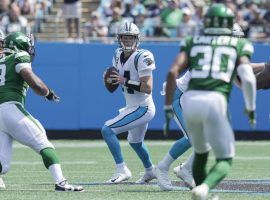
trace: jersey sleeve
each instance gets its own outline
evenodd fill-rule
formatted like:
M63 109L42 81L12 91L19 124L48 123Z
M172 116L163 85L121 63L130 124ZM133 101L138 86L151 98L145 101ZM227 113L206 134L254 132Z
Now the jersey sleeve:
M119 48L117 48L114 53L112 61L112 66L117 67L117 63L119 62L119 56L121 52L121 49Z
M32 68L31 65L31 59L30 55L26 52L24 51L20 51L22 52L19 52L14 55L15 63L15 71L18 73L20 73L21 70L25 68Z
M239 57L246 56L249 58L251 58L254 52L254 48L251 42L246 39L243 39L239 41L238 53Z
M150 76L151 76L153 70L156 68L153 54L149 51L148 50L144 50L141 54L140 56L138 52L139 57L138 60L137 68L139 75L139 77Z
M190 50L192 45L193 37L189 36L188 36L184 39L183 39L180 45L180 52L183 52L181 51L188 53L189 53Z

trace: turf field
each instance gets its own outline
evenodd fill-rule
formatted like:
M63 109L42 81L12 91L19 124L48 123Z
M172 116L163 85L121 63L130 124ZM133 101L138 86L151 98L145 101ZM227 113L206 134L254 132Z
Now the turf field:
M85 188L85 192L79 193L68 193L54 192L54 185L49 173L42 164L41 159L35 152L17 143L14 144L13 160L10 172L3 177L7 187L6 190L0 191L0 199L4 200L8 199L13 200L23 199L52 200L57 199L61 200L102 199L133 200L146 200L151 199L155 200L160 199L164 200L171 199L191 199L189 190L185 187L182 182L171 173L171 177L175 185L180 187L177 191L165 192L161 191L154 181L148 185L140 185L132 184L140 177L140 173L143 172L143 168L135 154L125 141L121 143L125 160L133 174L132 180L124 184L114 185L107 185L103 183L114 173L114 165L108 150L103 141L62 141L57 140L52 141L56 148L61 159L63 171L67 179L72 183L82 184ZM226 179L213 193L217 193L222 200L233 200L231 199L244 200L261 200L270 199L270 159L269 152L270 142L237 142L237 155L234 161L232 169L229 175ZM173 141L146 141L148 146L154 163L160 160L165 154L170 147ZM178 161L174 163L173 167L186 159L190 151L181 157ZM210 156L210 164L214 161L213 156Z

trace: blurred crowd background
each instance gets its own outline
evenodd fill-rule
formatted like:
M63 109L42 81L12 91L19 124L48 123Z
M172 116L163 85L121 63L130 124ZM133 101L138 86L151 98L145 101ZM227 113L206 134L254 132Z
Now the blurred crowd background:
M0 0L0 29L7 33L14 31L22 31L26 33L34 33L39 39L52 41L61 40L69 42L87 42L94 39L100 39L105 41L107 37L115 37L119 25L124 21L128 21L136 23L141 31L141 35L145 38L181 38L187 35L197 35L201 33L203 26L203 16L208 6L213 3L218 2L223 2L234 11L236 22L241 26L245 33L246 37L256 40L263 40L267 41L270 37L270 0L190 0L86 0Z

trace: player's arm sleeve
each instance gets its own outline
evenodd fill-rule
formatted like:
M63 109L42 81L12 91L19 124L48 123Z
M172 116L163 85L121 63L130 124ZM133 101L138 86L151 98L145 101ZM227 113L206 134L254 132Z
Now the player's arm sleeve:
M21 70L25 68L31 68L29 69L33 68L31 66L31 59L30 55L26 52L20 52L15 54L15 63L16 61L15 69L16 73L20 73Z
M140 56L138 62L138 71L139 77L152 76L152 71L156 68L153 54L151 52L147 51L145 52L141 55Z
M240 64L237 69L237 73L239 76L241 80L242 88L245 102L246 108L246 109L254 111L256 108L256 79L252 70L252 66L251 68L250 64Z
M238 56L240 57L245 56L249 58L249 60L252 56L254 52L254 48L251 42L245 39L241 40L240 41L240 48L238 52Z

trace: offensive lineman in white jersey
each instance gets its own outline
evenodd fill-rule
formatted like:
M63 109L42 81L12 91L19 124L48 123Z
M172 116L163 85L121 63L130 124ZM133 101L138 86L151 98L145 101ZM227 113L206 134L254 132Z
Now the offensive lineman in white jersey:
M116 173L106 182L111 183L119 183L127 180L131 177L131 173L124 161L117 135L124 132L128 132L128 137L127 139L130 145L137 154L144 166L145 170L144 176L135 183L146 183L155 178L156 178L153 172L153 166L147 148L143 142L145 134L147 130L148 124L155 115L155 106L152 97L152 86L153 82L152 77L152 71L155 67L154 57L150 51L142 49L138 49L139 44L140 32L137 26L133 23L125 22L120 27L117 36L117 38L121 48L116 49L112 62L112 65L119 71L115 75L111 75L112 80L115 81L115 84L120 84L126 101L126 107L119 110L119 114L113 119L106 121L101 131L103 137L108 146L116 164Z
M163 173L163 179L158 179L158 183L162 190L172 190L173 187L169 178L168 174L169 168L171 164L191 147L188 136L185 126L182 114L182 100L181 95L186 91L191 75L190 71L186 71L180 78L176 79L176 88L173 103L172 105L174 113L174 116L166 116L166 122L163 130L165 135L168 132L170 119L173 117L182 132L184 136L175 142L169 151L159 163L157 167L161 168ZM195 183L192 174L192 165L194 154L192 153L185 162L174 168L174 173L178 178L182 179L189 188L195 187ZM267 84L268 77L269 72L265 73L266 70L270 69L270 62L266 63L250 63L257 80L257 90L262 89L269 89L268 85L270 85L269 80ZM233 27L233 36L238 37L244 37L244 33L239 25L236 22ZM165 95L166 81L163 84L163 91L161 91L161 95ZM235 84L239 86L240 83L236 82Z

